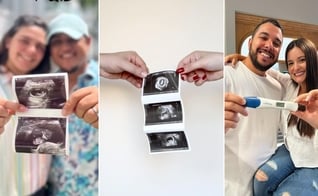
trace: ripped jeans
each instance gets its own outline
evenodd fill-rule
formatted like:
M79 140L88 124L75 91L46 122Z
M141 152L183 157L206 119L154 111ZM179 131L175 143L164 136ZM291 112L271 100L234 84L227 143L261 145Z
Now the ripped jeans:
M284 144L278 147L274 155L259 168L255 173L253 186L254 196L318 196L318 168L296 168L291 160L289 152Z

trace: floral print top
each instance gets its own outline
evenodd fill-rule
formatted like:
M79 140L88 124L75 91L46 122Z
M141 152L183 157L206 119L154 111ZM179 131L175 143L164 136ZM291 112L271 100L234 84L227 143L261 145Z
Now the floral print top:
M51 168L49 176L49 183L48 181L50 192L54 195L78 195L85 196L98 195L98 130L73 114L69 116L68 131L69 129L69 156L53 156ZM88 86L98 86L98 64L94 61L90 61L90 62L85 73L80 76L78 80L77 86L73 91L80 88Z

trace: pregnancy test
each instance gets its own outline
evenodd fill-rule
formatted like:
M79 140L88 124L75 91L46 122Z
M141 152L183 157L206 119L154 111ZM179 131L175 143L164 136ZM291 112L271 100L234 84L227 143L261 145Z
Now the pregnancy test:
M292 111L305 111L306 109L306 107L305 106L294 102L288 101L283 101L270 99L259 97L244 97L246 101L245 107L258 108L274 108Z

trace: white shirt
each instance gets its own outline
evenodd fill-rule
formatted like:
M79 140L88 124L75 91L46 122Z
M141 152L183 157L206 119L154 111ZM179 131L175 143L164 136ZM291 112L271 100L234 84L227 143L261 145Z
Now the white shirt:
M268 159L275 151L277 144L277 134L280 124L280 110L274 109L259 109L247 108L248 113L247 117L241 116L237 128L229 130L225 135L225 196L247 196L252 195L252 182L253 176L258 167ZM279 82L270 76L263 77L255 74L246 67L242 62L238 62L236 68L229 66L224 66L225 84L225 92L231 92L241 96L256 96L279 100L281 100L283 91Z
M287 127L288 121L288 117L290 113L289 111L285 110L282 115L283 122L285 122L283 128L285 140L285 144L290 153L291 158L295 166L299 168L304 167L311 168L318 167L318 135L316 130L314 135L310 138L306 136L300 136L296 126ZM288 74L283 74L279 72L271 71L269 74L273 76L286 88L286 92L284 96L284 100L293 101L297 97L299 90L299 86L294 84L292 80Z

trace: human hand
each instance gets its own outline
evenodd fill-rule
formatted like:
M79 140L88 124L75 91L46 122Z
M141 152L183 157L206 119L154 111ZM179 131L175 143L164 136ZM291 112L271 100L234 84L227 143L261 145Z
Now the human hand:
M10 117L16 113L17 112L24 112L28 109L26 107L21 104L14 102L10 101L0 98L0 134L2 134L3 133L5 124L9 121Z
M247 56L245 56L238 54L231 54L226 56L225 55L224 61L225 65L228 65L235 66L238 61L242 61L247 58L245 57Z
M176 72L180 74L181 74L181 79L190 82L194 82L194 84L198 86L202 85L205 81L212 81L217 80L223 78L223 53L219 52L198 51L194 51L182 59L179 63Z
M298 96L295 101L306 106L306 110L305 111L301 111L291 112L291 113L300 118L304 120L310 124L310 125L316 129L318 129L318 89L314 89L316 90L312 90L308 93L303 94Z
M142 79L147 76L148 72L148 69L145 63L141 57L135 52L131 51L123 51L125 52L110 53L106 53L100 54L100 75L106 78L111 79L122 79L126 80L138 88L141 88L142 84Z
M90 87L86 87L79 89L71 94L70 97L65 104L62 110L62 114L65 116L69 115L69 114L73 113L80 118L81 118L86 122L92 125L93 127L98 128L99 117L98 114L98 88L95 86L88 86Z
M244 104L245 106L246 102L244 98L239 96L232 93L225 93L224 98L225 99L224 108L225 112L224 113L224 119L225 133L227 132L229 128L236 128L237 124L239 121L239 114L246 116L248 115L247 110L246 111Z

